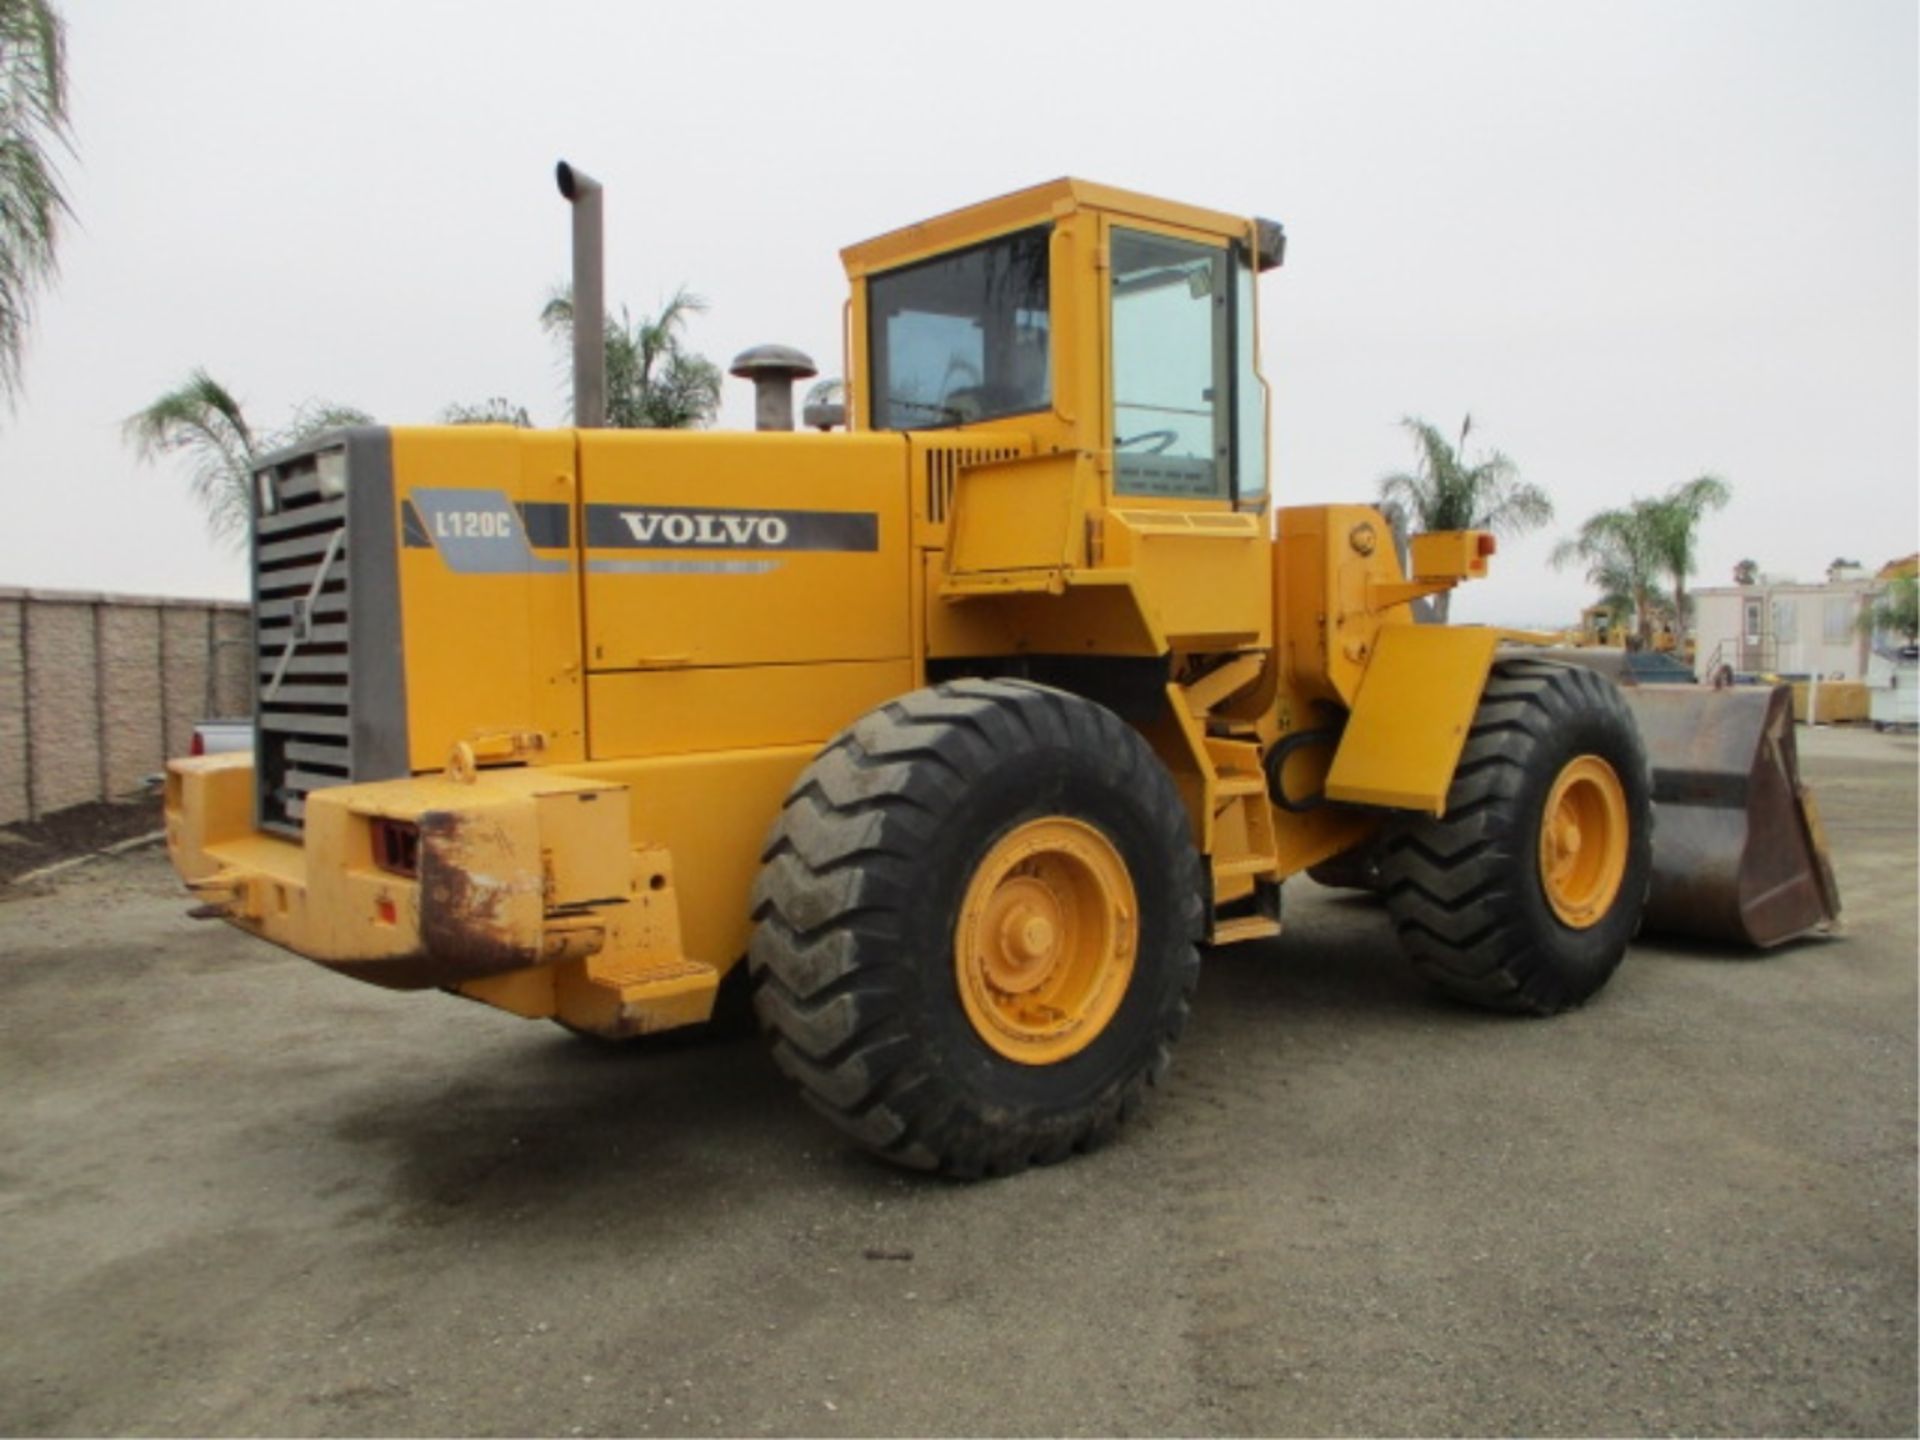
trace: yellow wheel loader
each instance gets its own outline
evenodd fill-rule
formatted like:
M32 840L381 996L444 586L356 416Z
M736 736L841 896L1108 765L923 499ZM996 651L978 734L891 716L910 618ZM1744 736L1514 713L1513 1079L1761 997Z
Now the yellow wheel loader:
M381 986L441 990L616 1038L708 1022L723 984L745 984L778 1064L834 1125L891 1161L961 1175L1004 1173L1091 1147L1111 1135L1164 1073L1197 980L1200 948L1277 935L1282 881L1318 863L1373 846L1397 930L1417 971L1450 996L1542 1015L1583 1003L1608 980L1639 924L1654 865L1648 753L1620 688L1593 671L1503 650L1499 631L1412 623L1411 602L1487 572L1493 537L1473 532L1417 536L1403 568L1382 514L1364 505L1271 508L1256 278L1282 262L1281 227L1074 180L1041 184L846 249L846 433L615 432L603 428L596 185L563 165L561 189L575 205L577 425L548 433L500 427L353 429L271 458L258 469L253 553L258 685L254 752L174 761L167 777L168 845L198 910Z

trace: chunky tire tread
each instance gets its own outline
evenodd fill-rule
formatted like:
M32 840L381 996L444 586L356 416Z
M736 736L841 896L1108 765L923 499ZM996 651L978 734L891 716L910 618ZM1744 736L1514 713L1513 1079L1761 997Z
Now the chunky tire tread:
M1111 1137L1165 1073L1197 980L1204 912L1202 870L1185 813L1170 778L1139 736L1113 713L1071 694L1015 680L960 680L887 701L836 737L796 781L767 842L751 900L757 929L748 958L754 1003L776 1063L814 1109L866 1147L899 1164L961 1176L1002 1175L1095 1148ZM1031 1077L1067 1067L1023 1067L995 1056L977 1040L938 1030L934 1012L959 1009L952 973L951 916L928 920L931 858L972 795L1012 756L1052 768L1073 768L1137 808L1166 870L1168 944L1151 954L1144 933L1127 1007L1140 992L1140 1041L1072 1093L1005 1104L980 1077L995 1068ZM1007 814L977 840L982 849L1019 815ZM964 890L965 875L947 879L953 894Z
M1402 944L1418 975L1449 996L1484 1008L1548 1015L1582 1004L1611 978L1637 925L1650 877L1650 771L1636 725L1613 682L1587 669L1530 659L1497 663L1479 707L1440 820L1411 818L1392 827L1380 850L1380 883ZM1627 793L1630 835L1627 873L1612 911L1589 930L1573 931L1556 920L1541 890L1537 857L1538 814L1553 780L1569 757L1592 750L1611 762Z

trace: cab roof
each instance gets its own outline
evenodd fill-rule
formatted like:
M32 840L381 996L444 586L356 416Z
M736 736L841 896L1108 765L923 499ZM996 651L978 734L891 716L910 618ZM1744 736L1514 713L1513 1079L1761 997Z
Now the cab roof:
M1092 209L1212 233L1229 238L1249 235L1250 218L1160 199L1067 176L954 210L847 247L840 252L848 277L852 279L978 239L1042 223L1080 209Z

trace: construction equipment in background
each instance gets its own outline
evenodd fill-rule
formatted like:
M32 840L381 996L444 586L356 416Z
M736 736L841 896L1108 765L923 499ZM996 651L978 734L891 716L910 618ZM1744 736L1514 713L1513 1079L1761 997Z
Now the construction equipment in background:
M1583 609L1578 625L1567 630L1564 636L1564 643L1578 647L1598 647L1627 648L1631 630L1625 619L1617 616L1613 607L1603 602Z
M1691 636L1679 641L1671 620L1658 620L1649 641L1643 644L1630 622L1630 616L1605 601L1583 609L1578 625L1564 630L1559 643L1573 648L1619 651L1621 657L1616 670L1648 682L1691 683L1694 679L1695 642Z
M600 345L577 345L576 428L357 428L267 459L258 470L253 560L259 693L255 753L174 761L167 785L168 844L202 911L374 984L446 991L614 1038L707 1021L723 986L745 980L778 1063L834 1125L889 1160L961 1175L1006 1172L1104 1142L1163 1075L1198 975L1198 949L1277 935L1284 879L1373 845L1396 930L1417 972L1448 996L1540 1015L1583 1003L1608 981L1638 926L1654 865L1649 808L1659 774L1619 687L1593 669L1502 649L1502 631L1412 624L1411 603L1487 573L1494 537L1467 531L1414 537L1403 568L1384 517L1364 504L1271 508L1256 277L1282 263L1280 226L1065 179L944 215L850 248L845 415L852 434L612 432L597 427ZM560 186L576 208L577 297L598 294L597 184L563 165ZM746 367L760 385L788 384L812 362L770 351Z

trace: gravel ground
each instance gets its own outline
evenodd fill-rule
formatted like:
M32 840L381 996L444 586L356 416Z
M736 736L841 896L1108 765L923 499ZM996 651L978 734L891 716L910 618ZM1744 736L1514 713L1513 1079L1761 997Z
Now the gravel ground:
M1916 1421L1916 747L1913 738L1824 731L1802 736L1848 904L1847 934L1755 958L1647 941L1592 1006L1549 1023L1492 1018L1431 1000L1405 972L1377 908L1301 882L1290 887L1287 936L1211 956L1170 1087L1114 1148L1058 1167L974 1187L905 1177L853 1154L789 1095L753 1041L605 1048L443 996L381 993L182 915L186 902L156 852L98 861L0 907L0 1434L1557 1433L1915 1434Z

